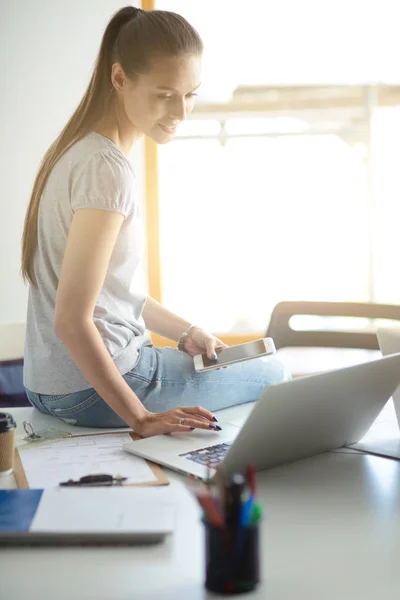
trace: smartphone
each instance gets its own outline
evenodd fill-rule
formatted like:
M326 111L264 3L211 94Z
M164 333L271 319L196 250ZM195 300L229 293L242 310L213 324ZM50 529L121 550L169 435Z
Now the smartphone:
M233 363L240 362L264 356L273 354L276 352L274 343L272 338L265 338L226 348L217 353L218 355L217 360L208 359L207 353L193 356L194 366L196 372L202 372L223 367Z

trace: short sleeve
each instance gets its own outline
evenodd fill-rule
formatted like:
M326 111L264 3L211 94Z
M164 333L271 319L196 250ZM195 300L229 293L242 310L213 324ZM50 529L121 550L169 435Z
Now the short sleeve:
M130 215L134 209L133 187L134 181L132 170L128 162L115 153L106 151L94 154L77 170L72 180L71 191L71 207L74 212L79 209L84 208L100 209L122 213L126 217Z

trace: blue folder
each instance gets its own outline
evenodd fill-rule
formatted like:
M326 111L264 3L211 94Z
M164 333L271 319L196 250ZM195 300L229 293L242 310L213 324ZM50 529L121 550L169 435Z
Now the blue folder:
M22 490L0 490L0 534L7 532L28 532L33 519L39 505L43 490L35 489L26 489Z

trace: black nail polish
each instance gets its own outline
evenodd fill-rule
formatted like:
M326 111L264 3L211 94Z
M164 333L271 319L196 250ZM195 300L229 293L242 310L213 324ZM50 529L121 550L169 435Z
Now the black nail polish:
M220 431L221 429L222 431L222 426L221 428L218 424L216 427L215 425L215 429Z
M209 424L209 428L215 429L217 427L213 425L214 424Z
M216 422L218 422L218 418L217 420L216 416L213 416L213 420Z
M191 425L190 430L195 430L195 427L192 427Z

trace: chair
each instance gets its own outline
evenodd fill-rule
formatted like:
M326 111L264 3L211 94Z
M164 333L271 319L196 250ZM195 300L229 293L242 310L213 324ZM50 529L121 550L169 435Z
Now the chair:
M23 362L25 331L25 323L14 323L10 324L0 324L0 412L4 407L31 406L24 389L23 382Z
M289 365L294 374L306 374L327 368L338 368L372 359L380 355L376 334L376 326L372 325L372 320L381 320L400 321L400 305L346 302L330 302L286 301L279 303L274 307L268 327L266 335L273 338L277 350L287 348L302 348L303 355L297 354L297 360L293 353L284 355L294 364ZM329 317L342 318L340 329L330 329L327 325ZM293 329L294 319L302 316L303 323L308 323L306 328ZM361 327L354 326L357 319L366 319L369 321ZM309 326L313 319L316 326L320 320L321 327ZM349 328L342 325L348 320ZM322 357L322 349L326 350ZM326 365L320 360L324 358Z

